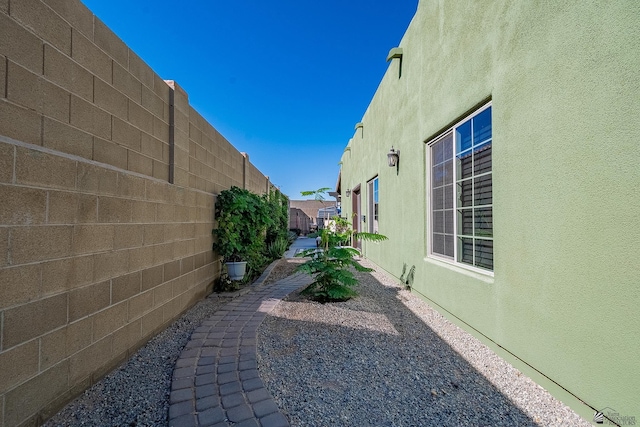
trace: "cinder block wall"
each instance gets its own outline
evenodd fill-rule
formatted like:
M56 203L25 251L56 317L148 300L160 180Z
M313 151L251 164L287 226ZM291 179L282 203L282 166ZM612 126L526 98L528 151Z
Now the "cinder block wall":
M36 425L56 412L61 406L129 356L134 351L211 290L211 283L219 273L219 262L211 251L215 194L235 184L260 194L270 189L270 181L189 105L188 94L174 82L165 82L78 0L0 0L0 427Z

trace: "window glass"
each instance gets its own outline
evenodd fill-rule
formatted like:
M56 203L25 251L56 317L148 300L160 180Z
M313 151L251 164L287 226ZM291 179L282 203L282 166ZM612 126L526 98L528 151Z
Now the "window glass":
M473 175L472 160L473 160L471 150L464 153L457 155L457 178L462 179L470 177Z
M378 187L379 183L378 176L372 180L368 182L369 204L369 232L374 233L378 233L379 209L379 191Z
M459 234L468 235L473 235L473 209L466 209L464 210L458 210L458 227L460 231Z
M444 253L443 253L446 257L453 258L454 256L455 251L454 240L454 235L452 234L446 234L444 237Z
M470 179L458 182L459 195L458 198L458 205L465 207L472 205L472 185L473 181Z
M434 147L433 156L434 165L437 164L442 164L444 160L444 147L442 144L438 144L438 145Z
M492 178L491 173L487 175L483 175L474 179L474 205L490 205L492 202Z
M453 157L453 137L449 138L446 138L443 142L444 153L443 156L443 161L447 161L452 159ZM447 162L447 164L449 164L452 166L452 163ZM453 177L453 175L450 176ZM453 169L452 167L450 168Z
M469 264L473 264L473 247L474 247L472 238L467 238L461 237L458 239L459 243L458 247L459 251L458 261L462 263Z
M454 224L453 211L454 210L446 210L448 211L444 211L444 233L453 236L455 232Z
M493 240L475 240L475 265L482 268L489 269L493 269Z
M446 237L442 234L433 233L432 238L432 252L438 254L445 255L445 248L444 237Z
M489 142L491 139L492 128L491 123L491 109L486 109L478 114L472 119L473 123L473 145L476 146Z
M491 160L491 146L485 143L484 145L474 151L474 174L478 175L483 173L490 172L492 167Z
M456 147L457 145L456 153L462 153L469 149L472 145L471 130L471 121L468 121L456 127Z
M454 202L453 184L449 184L451 185L445 185L443 188L444 209L453 209L454 205L453 200Z
M444 233L444 211L440 210L439 211L435 211L433 215L433 231L436 233Z
M433 173L433 178L434 184L439 187L443 185L445 181L445 165L441 164L437 164L439 165L434 166Z
M491 107L488 106L459 123L443 136L430 143L428 152L430 157L431 176L430 193L430 254L482 269L493 270L493 260L492 135Z
M474 210L474 235L480 237L493 237L493 228L492 207L486 208L478 208Z
M442 188L437 188L433 190L432 195L432 199L433 207L434 209L439 211L445 208L445 188L447 187L440 187Z
M432 237L431 242L431 252L449 258L453 258L454 252L454 238L455 234L453 192L454 186L453 143L453 134L449 133L431 146L432 183L431 194L432 211L431 220Z

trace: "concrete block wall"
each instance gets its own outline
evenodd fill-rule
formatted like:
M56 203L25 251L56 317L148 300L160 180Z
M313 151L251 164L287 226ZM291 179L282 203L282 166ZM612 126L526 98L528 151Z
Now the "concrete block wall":
M255 193L263 193L268 192L271 187L271 184L268 177L265 177L255 166L251 164L249 160L248 155L245 154L245 166L244 170L245 184L245 188L246 188Z
M219 261L211 251L215 194L233 185L243 186L259 194L270 189L269 181L189 105L188 94L173 81L164 81L78 0L0 0L0 427L37 425L122 361L211 290L211 284L219 274Z
M189 120L188 161L189 185L193 188L217 193L222 190L234 186L245 188L243 174L244 156L239 152L195 110L191 107ZM264 188L261 193L265 192Z
M7 13L0 14L0 49L4 62L6 87L0 105L0 125L5 136L104 163L164 180L169 178L169 100L171 88L95 16L77 0L26 0L11 2Z

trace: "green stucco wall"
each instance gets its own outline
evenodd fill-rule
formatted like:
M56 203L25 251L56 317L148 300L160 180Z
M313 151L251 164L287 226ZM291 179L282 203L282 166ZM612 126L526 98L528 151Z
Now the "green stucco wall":
M393 60L362 120L363 128L356 130L342 158L341 182L343 214L351 218L351 202L344 190L361 185L363 213L367 214L367 180L379 175L380 231L391 239L383 243L364 243L365 255L387 272L399 277L404 263L416 266L414 291L494 347L515 355L514 363L586 417L591 416L587 407L576 407L579 400L596 409L610 407L640 422L640 50L640 3L634 0L545 2L421 0L416 14L402 40L403 61ZM433 260L427 256L426 142L487 101L492 101L493 131L494 277ZM392 146L401 150L399 173L386 165L386 154Z

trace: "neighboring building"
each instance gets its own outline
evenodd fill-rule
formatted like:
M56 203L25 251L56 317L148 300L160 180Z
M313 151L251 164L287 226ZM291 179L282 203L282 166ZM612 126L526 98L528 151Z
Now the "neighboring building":
M344 153L337 189L342 196L342 216L353 219L355 229L382 233L390 238L384 243L361 242L364 255L383 269L399 277L404 265L416 267L412 290L446 316L476 336L590 421L594 410L611 406L622 416L635 416L639 421L640 359L640 196L640 83L640 2L630 1L604 2L445 2L420 0L417 12L399 46L389 53L390 65ZM398 167L387 166L387 155L392 147L400 152Z
M320 200L290 200L290 229L300 229L302 234L307 234L318 229L320 221L325 216L320 216L319 211L322 209L330 208L335 209L336 203L335 201Z
M319 228L322 229L328 227L330 220L335 217L340 215L340 209L336 205L328 207L319 209L317 215L317 223Z
M299 230L303 234L308 234L311 226L311 221L312 219L308 217L306 213L300 209L296 208L290 208L289 221L289 230Z

